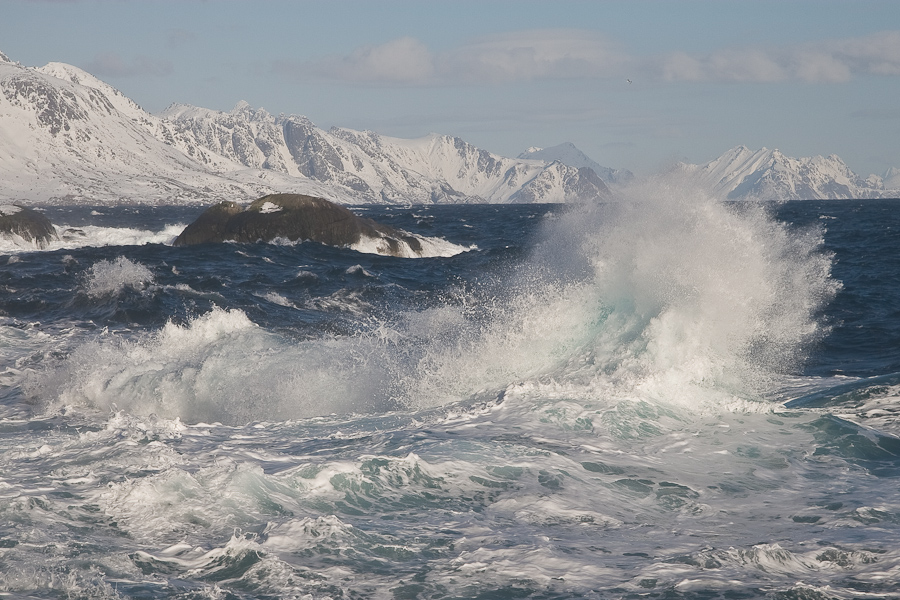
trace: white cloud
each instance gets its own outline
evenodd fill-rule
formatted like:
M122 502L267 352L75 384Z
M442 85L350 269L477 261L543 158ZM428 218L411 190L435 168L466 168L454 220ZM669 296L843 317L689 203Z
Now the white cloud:
M495 34L470 41L446 51L434 53L419 39L403 37L382 44L360 47L345 55L335 55L312 61L281 61L275 64L276 71L301 79L318 78L355 82L420 85L440 85L518 82L551 79L591 79L640 76L664 81L761 83L787 81L822 83L846 82L859 75L900 75L900 31L887 31L866 36L794 45L723 48L704 55L676 51L650 58L631 56L614 42L594 31L565 29L547 29Z
M326 57L315 61L278 61L275 66L276 71L303 79L313 77L358 82L430 84L483 83L521 81L550 78L596 77L608 72L625 58L613 49L612 45L596 33L576 30L536 30L495 35L478 39L442 53L432 53L425 44L415 38L403 37L380 45L359 47L346 55Z
M785 70L778 62L761 50L750 49L748 50L723 50L704 57L696 57L680 52L664 57L661 61L661 76L665 81L749 81L768 82L784 80L787 76Z
M434 74L434 59L431 53L423 43L411 37L402 37L382 44L361 47L344 56L333 55L314 61L301 62L293 61L276 61L275 71L304 80L309 77L357 82L390 83L420 83L428 81Z
M139 56L130 61L126 61L117 53L108 52L96 55L94 59L85 66L85 70L98 77L121 78L139 76L167 76L174 70L171 62L143 56Z
M900 75L900 31L886 31L859 38L853 38L840 41L837 45L837 51L858 69L866 72L883 75Z
M849 81L855 76L867 74L886 75L900 75L900 31L887 31L857 38L849 38L790 46L772 47L752 47L721 49L706 55L693 56L678 52L659 58L658 73L665 81L716 81L749 82L801 81L813 83L837 83Z
M444 79L480 82L502 82L562 78L594 78L611 74L628 60L613 44L595 32L576 30L534 30L495 35L482 38L443 54L438 59L439 71Z

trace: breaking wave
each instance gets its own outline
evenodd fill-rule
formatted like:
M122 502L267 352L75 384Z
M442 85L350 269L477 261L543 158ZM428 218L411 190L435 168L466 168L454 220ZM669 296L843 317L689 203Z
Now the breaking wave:
M810 345L826 332L817 314L840 286L830 276L831 257L823 252L821 229L794 229L773 219L762 205L726 205L676 180L657 180L627 189L620 203L578 208L548 221L535 253L509 273L496 273L491 281L442 304L366 323L351 335L332 335L299 341L259 328L240 310L216 309L183 325L167 324L162 330L126 340L113 336L101 337L80 347L35 385L41 397L57 398L55 402L201 421L233 423L296 418L336 412L375 412L397 408L427 408L458 401L515 393L566 394L572 397L651 401L697 411L756 402L772 390L774 377L798 369ZM96 264L89 279L88 293L106 293L152 280L145 268L121 258L112 264ZM267 299L285 305L280 296Z

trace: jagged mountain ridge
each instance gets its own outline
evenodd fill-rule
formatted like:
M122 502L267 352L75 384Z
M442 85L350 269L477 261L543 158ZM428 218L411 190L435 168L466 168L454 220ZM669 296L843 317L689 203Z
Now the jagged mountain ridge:
M177 105L158 116L149 114L113 87L74 66L57 63L30 69L3 56L0 60L0 176L5 184L0 193L6 200L97 202L119 201L168 202L250 199L273 192L304 193L346 203L495 202L565 202L609 197L609 189L593 171L545 161L511 159L494 155L451 136L431 135L414 141L337 128L324 132L303 116L274 116L241 102L231 113Z
M303 116L273 116L242 103L229 112L175 105L159 116L149 114L113 87L75 67L58 62L31 69L0 55L0 199L9 201L136 202L160 203L232 199L247 200L270 193L287 192L315 195L343 203L494 202L559 202L609 197L609 191L596 169L617 183L631 174L600 167L569 143L546 149L531 149L515 160L494 155L453 137L434 134L412 141L336 127L324 132ZM679 165L682 170L700 179L723 199L783 199L900 197L900 169L890 169L882 176L859 177L837 156L791 159L777 150L752 150L740 145L705 165Z
M836 155L799 158L788 157L776 149L763 148L755 151L743 146L738 146L727 151L717 158L703 165L680 164L676 167L696 178L718 197L730 200L743 200L750 199L773 200L840 199L891 197L900 196L900 190L895 187L900 181L890 169L884 178L871 174L866 179L856 174Z
M320 129L305 117L293 115L274 116L241 102L231 112L220 112L181 105L172 105L160 115L175 126L180 135L193 138L204 147L249 167L274 170L296 177L305 177L343 190L358 201L394 203L477 202L562 202L609 197L609 189L593 171L553 162L504 158L473 146L456 137L434 134L416 139L403 139L342 128Z

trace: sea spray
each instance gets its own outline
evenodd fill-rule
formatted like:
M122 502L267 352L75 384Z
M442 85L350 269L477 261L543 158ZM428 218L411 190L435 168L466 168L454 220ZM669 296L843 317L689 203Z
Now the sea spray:
M618 203L578 207L546 223L543 239L528 260L496 286L490 318L476 327L437 334L439 341L426 349L410 397L438 399L450 389L462 394L530 380L584 395L639 396L696 408L755 398L767 394L770 376L797 371L811 345L828 330L818 320L820 308L832 298L841 285L830 277L831 255L822 251L822 231L814 227L798 230L774 220L763 205L727 205L676 177L655 179L628 187Z
M384 375L377 361L371 360L369 338L323 338L301 343L257 327L242 311L216 309L181 326L171 322L157 332L147 332L128 339L107 333L79 346L53 369L33 379L27 387L30 397L49 399L49 408L86 407L106 412L120 410L139 415L181 418L189 422L203 421L241 424L257 420L281 420L339 412L366 412L386 410Z
M762 204L737 205L715 201L702 190L676 178L649 182L626 189L624 201L616 206L612 218L598 222L582 217L577 221L583 250L594 266L593 282L612 311L626 310L631 327L640 322L640 334L631 342L616 339L614 348L594 346L613 359L604 366L653 395L691 404L690 391L677 389L682 385L723 388L742 395L765 392L765 381L770 374L797 371L810 347L825 331L817 319L820 308L833 297L840 285L830 277L831 256L823 252L820 229L793 230L773 219Z
M720 405L742 406L769 393L769 377L797 369L809 345L824 333L816 313L839 287L830 277L830 256L821 251L821 230L795 230L774 220L762 205L726 205L681 181L661 179L629 187L620 202L575 208L545 222L542 239L527 260L429 308L409 309L379 318L361 316L352 335L322 336L297 341L256 327L241 310L215 310L184 325L170 323L157 333L141 333L135 340L97 339L74 351L50 379L57 403L120 409L183 419L231 423L304 417L335 412L370 412L402 407L425 408L475 398L499 398L508 388L564 391L576 398L608 397L610 405L635 397L706 411ZM120 257L114 264L99 263L91 269L87 288L105 293L151 280L148 269ZM298 308L285 297L266 292L282 306Z
M896 491L900 450L896 437L897 283L897 201L792 203L774 210L791 223L816 223L829 214L826 242L837 253L833 272L848 284L823 311L835 328L812 356L827 382L809 373L789 376L798 389L818 390L814 408L753 400L793 364L771 365L753 327L725 323L727 333L687 319L724 314L716 298L754 297L755 289L724 290L659 249L675 247L712 271L740 267L711 250L755 248L746 242L706 243L703 216L664 215L673 231L653 224L655 204L641 196L569 217L556 207L539 236L537 222L549 207L418 207L450 241L483 249L446 259L410 261L304 244L288 248L264 244L187 251L162 245L26 253L2 272L3 408L0 419L0 592L16 597L267 598L531 597L813 598L896 597L900 563L900 511ZM765 239L791 238L781 249L765 247L759 265L796 249L797 264L816 265L822 229L780 225L755 206L724 205L734 238L774 229ZM93 264L122 256L151 270L156 282L138 293L129 288L96 298L84 295L84 275ZM797 359L823 329L814 310L795 320L784 301L760 312L763 322L814 325L792 330L798 352L774 355ZM785 259L756 282L834 283ZM830 390L841 370L885 377ZM45 386L31 395L46 411L20 404L22 379ZM116 314L83 310L109 301L120 305ZM633 260L616 274L603 257ZM124 224L153 229L122 212ZM679 229L701 246L677 239ZM319 310L307 301L329 299ZM347 273L356 264L369 275Z
M116 295L126 288L141 290L154 281L153 273L145 266L134 262L123 256L119 256L114 261L102 260L92 265L85 274L84 290L88 296L95 297Z

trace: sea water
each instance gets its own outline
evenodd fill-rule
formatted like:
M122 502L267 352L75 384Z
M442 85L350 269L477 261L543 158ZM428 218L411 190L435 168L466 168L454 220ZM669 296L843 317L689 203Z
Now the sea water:
M425 258L398 258L311 243L171 246L171 241L203 207L43 207L63 236L44 250L6 239L0 248L0 592L12 598L878 598L900 597L900 200L790 202L782 205L723 204L675 181L636 185L615 202L589 206L517 205L359 207L356 212L431 239Z

